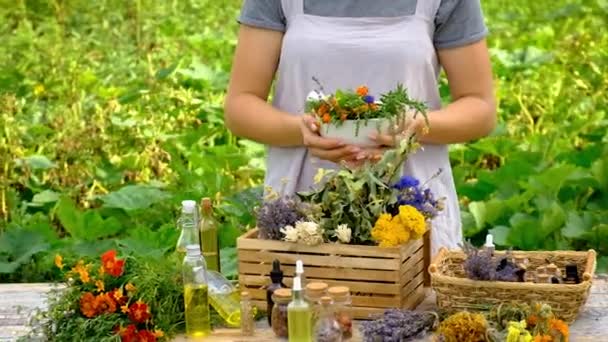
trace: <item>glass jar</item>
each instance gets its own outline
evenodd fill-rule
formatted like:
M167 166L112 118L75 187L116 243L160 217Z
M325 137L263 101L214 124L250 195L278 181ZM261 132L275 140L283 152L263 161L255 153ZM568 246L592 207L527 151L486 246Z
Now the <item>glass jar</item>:
M312 321L313 325L314 325L319 316L320 312L320 300L323 296L327 295L327 291L328 285L322 282L311 282L306 286L305 297L306 301L311 305L312 309Z
M244 336L254 336L255 325L254 318L254 314L251 301L251 298L248 291L242 291L241 294L241 303L240 314L241 334Z
M340 326L342 333L343 338L347 339L352 337L353 316L352 313L352 305L349 288L344 286L338 286L334 287L330 287L327 291L329 295L332 299L334 304L335 316L337 321Z
M314 337L316 342L342 342L342 330L336 319L332 298L328 296L324 296L319 300L320 307L319 318L314 327Z
M282 337L284 338L288 337L288 305L291 301L292 293L291 289L285 288L280 288L273 292L272 299L274 303L271 314L271 326L274 333L276 337Z

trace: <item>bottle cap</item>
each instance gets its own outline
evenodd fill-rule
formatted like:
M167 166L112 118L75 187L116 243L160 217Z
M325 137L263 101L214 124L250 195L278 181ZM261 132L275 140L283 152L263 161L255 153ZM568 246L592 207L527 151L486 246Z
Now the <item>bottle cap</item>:
M188 256L199 256L201 255L200 246L198 245L187 245L186 247L186 251Z
M271 280L275 283L279 283L282 281L283 277L283 273L281 269L280 268L280 262L278 259L274 259L276 260L273 260L273 264L272 269L270 273Z
M302 290L301 283L301 278L298 276L296 276L293 280L293 291L300 291Z
M296 263L296 271L295 269L296 274L303 274L304 272L303 266L303 262L301 260L297 260Z
M493 236L491 234L487 234L486 237L486 241L484 245L484 247L495 247L495 245L493 243Z
M325 305L333 303L332 302L332 298L329 296L324 296L320 298L320 303Z
M210 198L206 197L201 199L201 206L203 211L208 212L212 210L212 203Z
M192 200L185 200L181 202L182 206L182 212L187 213L194 213L195 211L196 206L196 202Z
M280 298L288 298L292 296L292 292L291 289L285 288L279 288L273 292L273 295Z
M320 282L312 282L308 284L307 283L306 288L307 292L316 292L316 293L325 291L326 289L327 291L328 286L326 283Z
M336 286L334 287L330 287L327 292L328 292L329 295L333 297L340 297L348 295L350 291L348 287L342 286Z

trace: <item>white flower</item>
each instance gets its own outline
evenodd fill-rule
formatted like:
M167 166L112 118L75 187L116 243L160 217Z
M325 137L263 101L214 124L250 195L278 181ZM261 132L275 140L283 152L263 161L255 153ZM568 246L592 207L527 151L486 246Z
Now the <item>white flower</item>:
M322 231L320 229L317 223L308 221L301 221L296 223L296 227L295 227L299 234L299 242L309 245L316 245L322 243L323 241Z
M351 238L352 231L351 230L346 224L340 224L342 225L338 225L337 229L335 231L334 236L337 237L340 242L346 244L350 242Z
M284 240L290 242L297 242L299 239L299 230L297 229L292 226L288 225L281 229L280 231L285 235Z

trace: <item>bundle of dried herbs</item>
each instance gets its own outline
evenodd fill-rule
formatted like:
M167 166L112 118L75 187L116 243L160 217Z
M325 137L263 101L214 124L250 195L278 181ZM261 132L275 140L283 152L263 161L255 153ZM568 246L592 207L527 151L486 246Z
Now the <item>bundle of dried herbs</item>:
M523 282L525 270L514 263L511 256L510 251L502 258L495 258L492 254L492 250L482 249L478 249L466 240L464 243L460 245L466 255L466 259L462 265L468 278L473 280L492 281Z
M420 338L433 329L438 320L438 314L431 312L420 312L408 310L391 309L384 312L383 316L375 320L362 322L360 329L363 335L363 341L368 342L394 342L411 341Z
M281 229L287 226L295 226L297 222L306 218L306 215L297 197L287 196L280 196L275 193L270 193L260 207L256 208L255 212L256 216L257 226L259 230L259 238L266 239L280 240L285 236Z

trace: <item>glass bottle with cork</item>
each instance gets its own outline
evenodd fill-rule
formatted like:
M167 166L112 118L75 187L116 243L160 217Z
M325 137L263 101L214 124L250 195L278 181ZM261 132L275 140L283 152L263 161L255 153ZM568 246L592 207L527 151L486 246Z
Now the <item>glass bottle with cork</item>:
M321 282L311 282L306 285L305 298L312 307L312 321L313 327L316 322L320 314L320 299L327 294L328 284Z
M292 293L291 289L287 288L280 288L275 290L272 296L273 298L274 305L270 314L272 323L271 326L275 336L281 338L285 338L289 336L288 321L288 306L292 299Z
M220 273L215 271L207 271L208 282L209 286L209 300L210 304L218 313L226 323L228 325L232 327L239 327L241 323L240 306L240 302L241 300L239 291L236 288L229 280Z
M210 270L221 272L219 248L218 230L218 226L213 214L213 206L210 198L203 198L201 202L200 239L201 249L206 260L209 271Z
M352 337L353 316L352 313L352 304L350 296L350 291L348 287L342 286L334 286L336 287L331 287L327 290L328 294L332 299L334 303L334 307L335 311L336 319L341 328L343 338L347 339Z
M177 221L177 226L180 230L180 234L176 246L176 251L180 260L183 260L186 254L186 250L187 246L194 245L198 246L200 251L200 240L198 228L198 215L195 201L191 200L185 200L181 202L182 206L180 216Z
M283 282L283 273L280 267L280 260L274 259L272 269L270 273L271 283L267 286L266 290L267 298L267 317L269 326L272 326L272 322L271 315L274 304L273 297L273 293L278 289L287 287Z
M289 342L312 342L312 310L310 306L303 297L302 291L301 280L298 276L293 279L292 296L292 300L288 305L288 334Z
M208 296L208 286L205 261L200 252L200 245L195 244L186 246L186 255L183 262L184 303L185 307L186 335L190 338L194 339L204 337L209 335L211 330L210 321L210 314Z
M314 324L314 334L315 342L339 342L343 341L341 328L336 319L332 299L328 296L324 296L319 299L320 307L320 313L318 321Z
M253 336L255 329L254 314L250 296L248 291L242 291L241 294L241 305L240 310L241 334L244 336Z

